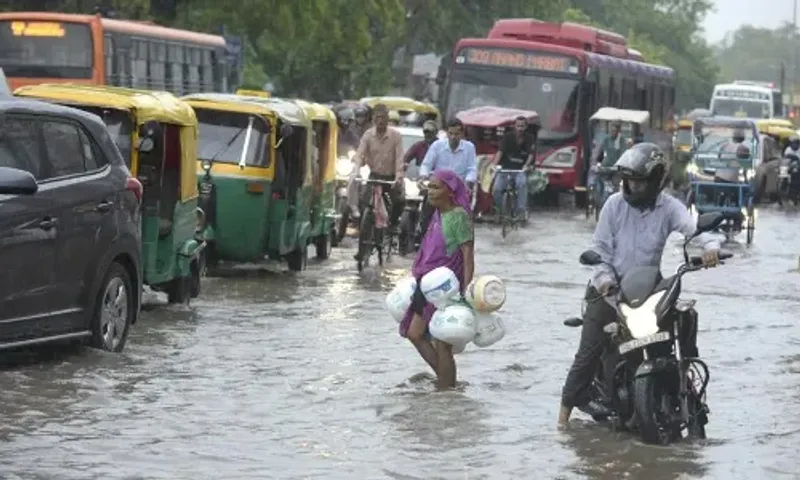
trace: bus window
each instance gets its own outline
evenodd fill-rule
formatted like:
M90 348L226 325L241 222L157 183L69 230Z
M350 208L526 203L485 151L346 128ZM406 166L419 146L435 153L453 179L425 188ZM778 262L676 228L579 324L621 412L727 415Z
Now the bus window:
M85 24L59 22L27 21L0 21L0 63L8 77L52 78L73 78L88 79L92 78L93 60L93 43L89 26Z
M622 83L619 77L613 76L610 81L610 97L609 106L616 108L621 108L622 98L621 92L622 88Z
M114 64L113 60L114 48L113 38L109 35L104 35L104 48L105 70L105 83L110 85L114 74Z
M133 43L133 81L132 83L134 88L147 89L148 87L148 75L147 54L148 46L145 40L135 40Z
M214 79L212 65L211 55L211 51L207 49L203 49L202 52L201 75L202 87L204 91L216 91L214 88Z
M621 81L622 91L622 109L636 109L638 105L636 100L637 94L636 81L632 79L623 78Z
M664 103L663 114L663 119L664 125L668 125L673 119L669 117L673 114L672 113L674 108L674 99L675 91L674 86L665 87Z
M599 95L597 101L598 108L601 107L606 106L610 100L610 84L611 78L608 72L601 70L598 75L599 81L598 87Z
M187 75L189 86L188 88L190 93L196 93L202 91L201 84L200 70L201 68L201 52L199 48L193 47L190 50L189 62L187 63L188 71Z
M150 88L156 90L165 90L166 88L165 58L164 51L165 46L161 42L152 41L150 44L148 61L149 61L150 74L149 78Z

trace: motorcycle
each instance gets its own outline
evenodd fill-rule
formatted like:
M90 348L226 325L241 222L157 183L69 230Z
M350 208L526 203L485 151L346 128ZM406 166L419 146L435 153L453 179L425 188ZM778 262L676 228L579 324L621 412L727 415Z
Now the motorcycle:
M688 255L686 248L691 239L704 232L714 231L723 221L725 216L718 212L699 215L696 233L685 241L683 246L684 262L671 277L662 280L659 267L639 267L621 278L611 265L603 261L599 254L590 250L581 254L580 263L587 266L608 265L614 273L618 287L611 290L609 294L618 313L617 320L603 328L610 337L612 350L605 351L604 365L600 365L591 386L590 395L592 402L609 406L611 414L605 418L593 414L596 421L608 420L614 429L637 431L645 443L666 444L680 439L685 428L689 437L704 439L709 410L706 404L706 391L709 379L709 368L698 356L695 344L698 314L694 308L695 300L680 300L682 275L705 268L701 257ZM583 325L583 319L576 317L564 321L565 326L576 327ZM731 253L721 253L720 260L733 257ZM607 301L604 296L584 301ZM606 378L604 372L610 373L612 378Z
M800 202L800 157L789 154L781 162L779 173L779 198L783 204L783 199L792 201L796 207Z
M404 210L400 219L398 241L399 239L399 252L401 256L414 252L421 241L422 234L420 221L422 217L427 191L428 182L425 179L418 182L405 177L404 181L405 203Z
M352 216L352 209L348 200L348 194L350 183L353 179L355 150L350 149L345 155L340 155L337 160L336 167L336 181L334 202L336 227L336 235L332 242L333 246L338 246L345 236Z

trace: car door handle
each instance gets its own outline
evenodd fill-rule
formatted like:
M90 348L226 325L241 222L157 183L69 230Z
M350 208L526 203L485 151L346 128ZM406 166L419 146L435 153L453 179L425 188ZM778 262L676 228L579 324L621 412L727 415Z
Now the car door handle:
M95 208L96 211L103 213L110 211L113 205L113 202L104 201L97 205Z
M43 230L49 230L56 226L56 224L59 222L55 219L51 218L46 218L39 223L39 227Z

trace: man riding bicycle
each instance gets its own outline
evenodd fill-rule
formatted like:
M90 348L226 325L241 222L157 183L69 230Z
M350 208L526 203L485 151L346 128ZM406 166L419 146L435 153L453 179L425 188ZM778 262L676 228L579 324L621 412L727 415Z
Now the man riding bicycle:
M370 168L369 180L375 180L394 181L391 189L384 185L380 185L383 197L388 201L390 228L396 228L403 210L403 182L405 165L403 159L402 136L398 131L389 127L389 110L386 105L378 104L373 109L375 126L367 130L362 137L357 151L354 158L356 172L360 171L362 164L366 164ZM373 189L366 188L360 203L360 210L368 202L369 196L373 194Z
M447 138L435 140L430 146L422 162L419 175L421 179L427 179L435 170L453 170L473 193L477 177L477 159L475 145L470 141L463 139L464 127L462 121L454 119L447 124ZM422 213L420 221L422 234L424 236L433 210L426 200L423 204Z
M528 131L528 120L523 116L518 116L515 121L514 131L505 134L501 142L500 147L493 160L494 165L499 165L501 170L497 172L494 180L493 193L494 204L498 209L502 207L503 194L507 184L513 180L517 190L517 197L516 214L523 219L526 213L527 191L527 173L531 170L534 159L536 137ZM503 172L503 170L524 170L521 172Z

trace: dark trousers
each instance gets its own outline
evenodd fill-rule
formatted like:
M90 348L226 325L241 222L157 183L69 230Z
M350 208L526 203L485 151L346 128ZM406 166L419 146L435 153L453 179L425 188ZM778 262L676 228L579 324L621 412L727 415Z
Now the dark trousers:
M562 392L562 405L569 408L585 405L589 401L591 383L602 362L603 376L607 385L613 376L619 355L617 350L610 348L610 336L602 330L607 325L616 320L616 311L602 298L594 287L589 286L586 291L585 298L589 300L586 307L579 346L572 365L567 376Z
M403 211L404 207L404 194L402 186L392 186L380 184L375 186L380 188L389 216L389 222L391 226L396 226ZM362 188L361 192L360 211L363 216L364 207L370 200L373 193L373 188L367 184L367 188ZM383 175L374 173L370 173L369 180L395 181L395 175Z

